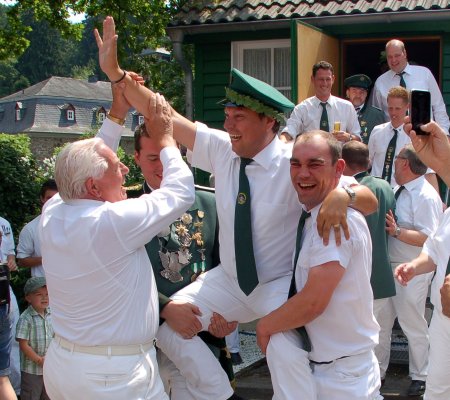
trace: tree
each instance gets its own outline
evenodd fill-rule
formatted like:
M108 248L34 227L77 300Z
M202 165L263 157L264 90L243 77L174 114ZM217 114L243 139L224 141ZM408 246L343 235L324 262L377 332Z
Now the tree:
M32 28L29 22L21 20L21 16L26 12L33 11L35 19L39 21L46 20L51 28L56 28L66 38L72 38L81 39L83 30L82 24L72 24L69 20L70 10L79 13L84 13L88 16L97 17L96 26L107 14L115 17L120 38L119 48L123 54L140 54L144 48L156 47L158 39L164 35L165 28L170 19L185 0L106 0L102 1L90 0L62 0L58 1L46 0L19 0L8 8L6 21L0 22L0 59L4 59L8 55L20 55L30 43L26 35Z

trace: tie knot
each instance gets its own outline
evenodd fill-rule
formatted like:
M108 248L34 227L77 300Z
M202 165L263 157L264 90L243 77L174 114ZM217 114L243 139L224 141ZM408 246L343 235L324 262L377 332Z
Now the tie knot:
M358 113L361 109L360 105L359 107L357 107L356 106L355 111Z
M320 104L325 110L327 103L327 102L320 102Z
M395 135L397 135L398 131L397 129L393 128L394 134Z
M303 209L300 219L302 221L304 221L311 216L311 213L304 210Z
M253 160L254 159L245 158L241 157L241 167L244 167L251 163Z
M403 71L402 72L395 74L401 77L407 72Z

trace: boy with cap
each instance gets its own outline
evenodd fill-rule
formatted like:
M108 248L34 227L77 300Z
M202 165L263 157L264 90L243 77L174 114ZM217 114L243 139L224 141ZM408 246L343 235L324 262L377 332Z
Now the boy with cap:
M47 400L49 398L45 390L43 378L43 366L46 352L53 337L53 329L51 323L51 316L49 308L48 294L46 285L46 281L44 277L33 277L28 279L24 287L25 298L29 304L28 308L21 314L17 326L16 335L16 339L19 343L21 354L21 400Z
M265 83L233 69L231 75L231 82L226 93L224 132L212 129L200 123L193 123L172 110L174 138L193 151L192 165L215 174L216 200L220 228L219 235L221 264L202 275L194 282L171 297L175 301L188 301L200 309L201 315L195 317L201 322L202 330L207 330L213 311L223 315L227 321L247 322L261 317L286 302L292 273L292 262L298 218L302 210L289 177L289 165L292 148L277 139L278 124L284 113L295 106L278 91ZM178 335L165 323L160 327L157 337L157 345L175 364L188 381L189 388L196 400L227 400L233 393L226 375L211 352L196 335L197 329L191 330L192 338L187 340ZM101 68L113 82L120 81L124 86L124 94L130 104L147 117L155 105L155 94L133 81L131 77L118 66L116 55L116 37L114 21L108 16L103 25L103 38L96 32ZM306 351L299 345L296 353L301 359L302 368L294 371L281 370L271 371L276 399L296 399L301 392L304 398L314 399L315 391ZM333 215L323 222L324 240L328 242L329 228L333 227L340 240L341 222L348 236L345 218L348 204L355 200L355 192L349 187L351 194L340 187L326 201L332 201ZM376 208L375 198L367 188L357 187L356 203L370 213ZM268 358L291 355L274 348L287 339L281 333L269 343ZM297 390L286 395L282 383L288 378Z
M361 129L361 138L363 143L368 144L369 138L373 128L377 125L386 122L385 115L381 109L368 104L367 100L369 89L372 83L371 79L367 75L361 74L356 74L345 79L344 84L346 88L346 96L355 108Z

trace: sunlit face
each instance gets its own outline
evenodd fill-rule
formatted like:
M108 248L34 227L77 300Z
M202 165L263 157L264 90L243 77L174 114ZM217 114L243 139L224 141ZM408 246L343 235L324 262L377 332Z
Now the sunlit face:
M95 186L99 194L99 199L104 201L115 202L123 200L127 198L126 192L124 187L125 177L129 170L123 163L121 163L117 156L110 148L105 145L103 145L99 151L99 154L105 158L108 163L108 167L102 178L93 180Z
M49 303L47 287L43 286L44 287L39 288L25 296L25 298L32 307L39 313L41 313L48 307Z
M47 189L44 194L44 195L40 197L41 203L43 205L49 200L57 193L59 193L55 190L49 189Z
M261 117L256 112L244 107L225 107L225 117L224 128L229 134L233 150L239 157L252 158L261 151L273 140L275 135L272 131L274 120L266 116Z
M163 175L163 168L162 164L160 160L160 150L155 144L153 140L148 137L142 136L140 138L140 142L141 148L139 152L135 151L134 158L136 163L140 168L148 185L153 189L159 189L160 187Z
M407 113L409 103L405 103L403 99L398 97L388 97L387 101L388 107L388 113L392 124L395 129L400 126L404 123L404 119Z
M331 71L331 70L321 68L317 70L316 75L311 77L311 81L313 85L315 90L315 94L320 100L325 101L327 100L331 93L331 91L335 78Z
M402 46L394 44L390 44L386 49L386 54L387 62L391 70L397 73L402 72L405 68L407 64L407 57L406 50L402 49Z
M290 166L291 181L298 195L299 201L309 210L321 203L329 192L335 188L345 166L344 160L340 159L333 165L329 147L324 138L316 136L306 141L299 140L294 146Z
M394 176L397 183L397 184L401 185L405 183L404 179L403 178L403 173L408 162L406 157L404 151L401 150L395 157L394 160L394 167L395 165Z
M359 107L365 103L367 96L367 90L357 87L349 87L346 92L347 97L354 107Z

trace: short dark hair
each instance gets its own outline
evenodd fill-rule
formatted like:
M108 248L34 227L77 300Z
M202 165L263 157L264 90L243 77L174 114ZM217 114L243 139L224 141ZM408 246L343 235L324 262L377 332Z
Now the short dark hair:
M400 150L401 157L405 158L408 161L411 172L417 175L425 175L426 171L427 171L427 167L419 158L414 148L411 144L407 144L404 148Z
M141 144L141 137L150 137L146 129L145 123L142 123L137 126L134 132L134 147L135 151L139 153L142 147Z
M275 119L274 120L274 124L272 128L272 132L275 134L277 134L279 130L280 126L280 122ZM262 113L258 113L259 118L262 119L264 117L265 117L272 118L268 116L267 115Z
M314 130L312 131L306 132L298 136L295 141L295 144L299 142L307 142L317 136L324 138L328 145L333 165L342 157L341 146L340 142L336 139L335 139L333 135L327 132L319 130Z
M330 70L332 74L334 74L334 70L332 64L328 62L324 61L320 61L312 66L312 74L314 77L319 69Z
M44 181L41 187L39 194L39 195L42 199L47 191L47 190L58 191L57 185L55 180L53 179L49 179L45 181Z
M350 168L354 170L360 169L363 170L367 170L369 166L369 153L368 146L360 141L353 141L346 142L342 147L342 157Z

